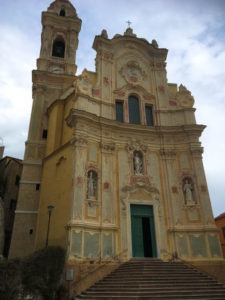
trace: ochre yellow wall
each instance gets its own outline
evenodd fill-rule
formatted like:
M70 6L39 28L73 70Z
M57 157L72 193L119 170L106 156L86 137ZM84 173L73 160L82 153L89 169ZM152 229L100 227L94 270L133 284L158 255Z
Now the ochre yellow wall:
M74 102L74 95L71 95L66 101L64 107L64 112L62 132L62 144L63 144L70 140L72 135L72 130L67 124L65 120L69 114L71 109L73 108Z
M35 250L45 246L48 218L47 205L53 205L54 209L52 213L50 226L49 239L49 245L59 245L66 248L67 233L65 227L70 218L71 204L72 176L72 148L70 145L66 145L51 156L45 159L43 167L43 171L38 218L36 239L35 246Z

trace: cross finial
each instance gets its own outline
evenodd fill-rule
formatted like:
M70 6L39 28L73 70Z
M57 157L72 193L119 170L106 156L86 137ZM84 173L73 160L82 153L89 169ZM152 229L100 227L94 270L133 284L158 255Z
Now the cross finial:
M128 24L128 27L129 29L132 22L128 20L126 23Z

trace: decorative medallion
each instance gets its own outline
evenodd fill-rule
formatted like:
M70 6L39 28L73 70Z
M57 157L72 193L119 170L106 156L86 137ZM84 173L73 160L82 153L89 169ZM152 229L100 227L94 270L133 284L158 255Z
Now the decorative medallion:
M146 76L145 72L144 72L136 61L129 61L126 65L121 68L120 72L123 77L124 77L127 82L132 84L135 85L140 84L140 82L142 82Z

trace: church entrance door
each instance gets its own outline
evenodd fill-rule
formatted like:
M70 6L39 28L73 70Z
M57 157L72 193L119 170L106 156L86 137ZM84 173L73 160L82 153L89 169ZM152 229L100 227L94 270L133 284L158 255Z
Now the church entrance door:
M131 229L132 235L131 233L132 241L132 257L156 257L156 248L155 233L154 220L153 207L150 205L135 205L131 204Z

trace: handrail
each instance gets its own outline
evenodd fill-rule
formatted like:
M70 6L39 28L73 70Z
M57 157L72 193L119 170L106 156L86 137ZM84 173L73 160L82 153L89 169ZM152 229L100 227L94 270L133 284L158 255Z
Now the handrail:
M87 274L84 276L80 278L76 281L73 282L73 284L76 284L88 277L89 275L94 273L105 266L109 263L113 261L117 261L120 262L120 258L124 253L128 251L128 249L126 249L124 250L118 254L113 256L111 256L106 260L104 260L104 263L98 266L98 267L91 271ZM100 256L100 260L99 258L98 262L102 262L102 258Z

